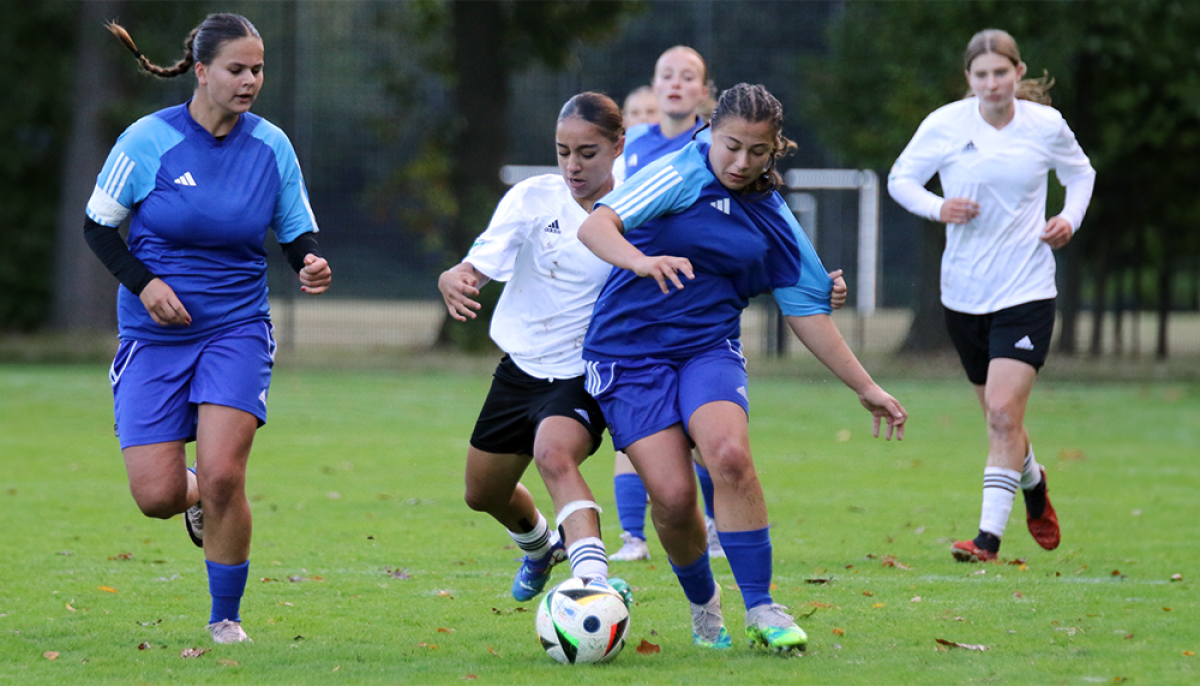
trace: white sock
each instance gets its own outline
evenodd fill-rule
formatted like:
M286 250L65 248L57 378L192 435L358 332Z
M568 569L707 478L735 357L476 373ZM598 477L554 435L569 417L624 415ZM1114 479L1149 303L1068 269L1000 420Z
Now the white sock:
M536 560L544 557L549 553L553 543L553 539L546 520L538 510L538 521L532 530L527 533L518 533L509 531L509 535L522 551L530 558Z
M1023 490L1029 490L1034 488L1042 481L1041 470L1041 466L1036 460L1031 442L1024 462L1023 470L1021 476L1020 485Z
M1021 474L1014 470L990 466L985 468L983 487L983 500L979 530L999 536L1003 536L1013 505L1016 490L1019 486Z
M591 578L598 577L608 579L608 561L604 544L600 538L594 537L587 537L574 542L569 548L567 552L573 575L578 578Z

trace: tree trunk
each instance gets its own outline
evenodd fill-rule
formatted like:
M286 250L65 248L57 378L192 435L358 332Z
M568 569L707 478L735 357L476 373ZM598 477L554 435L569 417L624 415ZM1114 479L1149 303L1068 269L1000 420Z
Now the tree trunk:
M1114 283L1113 316L1114 324L1113 337L1113 352L1115 356L1120 357L1124 350L1123 340L1124 334L1124 307L1127 282L1125 273L1123 269L1117 276Z
M1103 351L1103 324L1106 312L1107 304L1108 272L1108 249L1102 244L1097 256L1094 275L1094 291L1092 308L1093 316L1092 328L1090 340L1089 353L1092 357L1099 357Z
M88 248L82 234L86 205L113 141L104 126L102 114L118 92L114 55L120 54L108 32L103 30L104 22L119 15L122 3L117 0L98 0L78 4L78 54L75 64L72 126L65 156L56 235L54 297L52 322L57 329L72 331L115 329L116 317L115 299L117 282Z
M455 0L451 3L453 46L455 133L451 151L452 177L458 208L447 244L455 260L465 255L475 237L485 229L503 189L499 174L507 153L510 68L505 41L507 19L505 3ZM486 306L477 319L465 326L445 317L435 345L441 347L455 341L469 348L476 348L485 342L492 308Z
M1159 293L1158 308L1158 317L1156 355L1156 359L1165 360L1168 356L1168 326L1171 310L1171 289L1173 278L1173 261L1170 256L1166 255L1160 268L1158 288Z
M1083 278L1081 265L1082 255L1079 241L1076 239L1069 242L1062 250L1062 274L1058 300L1062 324L1057 347L1059 354L1074 355L1078 348L1078 318L1081 307Z
M920 236L920 251L917 274L917 304L913 320L899 351L904 354L937 352L953 349L946 327L944 309L940 297L940 264L945 241L945 227L939 223L923 221Z

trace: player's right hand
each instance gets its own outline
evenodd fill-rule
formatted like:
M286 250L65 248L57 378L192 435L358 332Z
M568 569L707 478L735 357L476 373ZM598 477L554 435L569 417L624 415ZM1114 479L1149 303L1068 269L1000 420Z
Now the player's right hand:
M438 288L442 294L450 316L454 319L461 322L476 318L475 311L481 309L481 304L472 299L479 295L478 280L475 275L456 266L442 273L438 281Z
M146 285L139 296L141 301L149 314L156 323L163 326L176 325L190 326L191 320L190 315L177 297L172 288L159 278L155 278Z
M974 219L980 213L980 204L968 198L951 198L944 201L941 209L939 218L941 222L949 224L964 224Z
M684 287L678 275L680 272L690 280L695 278L693 269L689 260L685 258L666 256L657 256L653 257L645 256L636 263L633 270L638 276L655 278L663 294L669 294L668 281L681 291Z

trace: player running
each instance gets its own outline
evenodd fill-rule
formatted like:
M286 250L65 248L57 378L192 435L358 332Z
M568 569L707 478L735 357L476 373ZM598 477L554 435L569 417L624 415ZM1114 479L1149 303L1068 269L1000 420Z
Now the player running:
M858 394L861 403L874 415L876 436L882 419L888 421L887 436L902 437L906 414L901 405L874 382L847 346L829 316L832 282L777 189L782 184L775 163L795 145L782 136L782 106L764 87L740 84L723 93L714 113L710 144L699 140L648 166L602 200L579 229L579 240L615 267L600 295L584 345L589 390L603 408L615 446L628 454L649 491L656 530L691 606L694 643L724 649L732 644L721 613L720 590L711 572L704 521L698 508L691 456L692 442L698 447L712 473L719 535L745 603L746 634L752 644L782 651L805 649L808 636L771 596L772 554L765 503L748 445L748 384L740 340L740 316L753 296L771 290L793 330L814 355Z
M144 71L167 79L192 71L198 83L189 102L145 116L125 130L110 153L87 206L84 234L91 249L119 280L118 311L120 345L110 371L118 435L134 499L145 516L167 519L183 512L193 543L204 548L212 603L209 630L215 643L249 641L238 614L247 578L252 517L245 493L246 465L257 428L266 422L266 402L275 350L267 298L265 237L270 226L307 294L324 293L331 281L331 270L318 251L314 234L318 231L293 148L281 129L249 112L263 84L264 45L257 30L244 16L212 13L187 36L183 59L170 68L157 67L141 54L126 31L114 22L107 27L136 55ZM196 470L186 469L185 441L196 441ZM132 214L127 245L116 228Z
M577 241L576 232L598 199L614 188L613 163L623 150L622 112L608 96L587 92L572 97L562 108L557 122L556 142L560 174L541 175L518 183L502 198L486 231L478 237L464 261L441 274L438 284L451 317L461 322L475 317L481 305L474 299L489 280L507 281L490 324L491 337L504 352L470 440L466 468L466 503L474 510L486 512L504 526L525 555L512 586L512 597L523 602L534 598L544 589L554 565L568 557L574 576L606 583L609 565L600 532L599 508L578 466L599 448L606 423L599 405L585 390L581 347L597 295L612 268ZM552 530L520 479L532 458L553 500L557 531ZM629 601L629 585L616 578L607 581Z
M987 561L996 559L1018 487L1024 495L1028 528L1039 546L1051 551L1060 544L1058 517L1047 495L1045 470L1037 462L1023 421L1034 381L1048 354L1055 317L1055 263L1052 251L1067 244L1082 221L1092 193L1096 173L1060 113L1048 106L1051 80L1021 80L1027 71L1013 38L1004 31L992 29L975 34L967 46L963 64L970 91L969 97L936 110L925 119L890 171L888 190L894 199L914 214L947 224L947 241L941 268L941 296L949 332L984 413L989 439L978 537L954 543L950 551L959 561ZM1047 175L1052 167L1067 190L1063 212L1046 221ZM923 188L935 172L939 175L946 200Z

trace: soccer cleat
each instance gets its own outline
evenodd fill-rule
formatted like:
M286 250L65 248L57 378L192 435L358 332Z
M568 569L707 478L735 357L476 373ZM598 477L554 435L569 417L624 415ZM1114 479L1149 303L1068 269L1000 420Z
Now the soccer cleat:
M997 552L989 551L978 547L973 540L968 540L955 542L951 548L951 552L955 559L961 562L985 562L997 560Z
M1027 526L1035 541L1043 548L1047 550L1054 550L1060 544L1060 529L1056 512L1049 499L1045 469L1041 468L1041 480L1038 485L1027 491L1023 491L1025 497ZM1034 515L1040 504L1041 511Z
M714 584L715 588L713 597L706 603L702 604L690 603L694 644L703 647L717 649L729 649L732 645L732 639L724 624L721 608L721 593L719 584Z
M726 558L727 556L722 545L716 527L715 519L705 516L708 545L708 551L710 559L717 558Z
M187 509L184 514L185 527L189 536L194 544L198 547L203 548L203 512L199 500L195 505ZM187 469L194 474L196 473L195 467Z
M624 543L622 547L615 553L609 556L609 560L614 561L625 561L650 560L650 555L647 543L644 539L638 538L626 532L622 532L620 536Z
M247 635L238 622L226 619L207 625L214 643L221 644L230 644L244 642L254 642Z
M808 636L795 622L792 616L786 613L787 607L774 603L752 607L746 614L746 634L751 647L762 646L779 653L791 651L806 651Z
M552 567L567 559L565 547L561 540L556 537L550 551L546 556L536 560L531 559L528 555L525 556L513 582L511 590L513 597L518 601L523 602L531 600L541 593L551 576Z
M608 585L621 596L627 608L633 604L632 589L628 582L620 578L612 577L607 580Z

